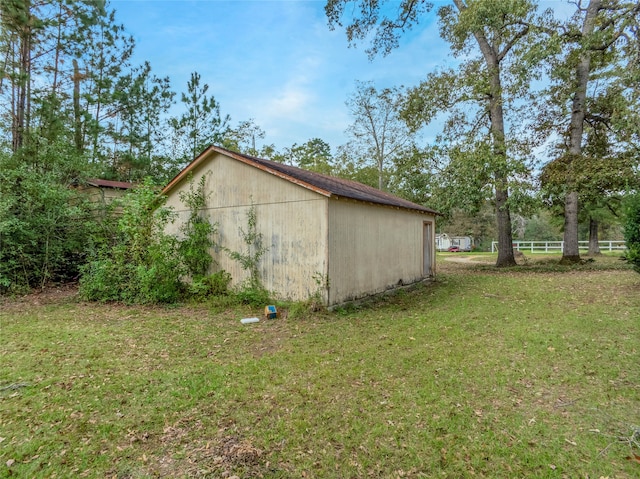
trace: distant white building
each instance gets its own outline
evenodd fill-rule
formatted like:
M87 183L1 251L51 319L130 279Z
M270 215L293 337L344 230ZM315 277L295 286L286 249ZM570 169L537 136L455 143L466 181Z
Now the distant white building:
M439 251L447 251L450 247L455 246L459 247L463 251L471 251L473 243L473 239L469 236L450 236L445 233L436 234L436 249Z

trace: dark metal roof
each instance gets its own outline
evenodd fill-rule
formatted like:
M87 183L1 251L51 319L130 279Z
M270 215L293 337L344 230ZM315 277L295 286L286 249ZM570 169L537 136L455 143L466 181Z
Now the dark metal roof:
M304 187L329 197L339 197L388 206L418 211L433 214L438 214L436 211L355 181L348 180L318 173L277 162L235 152L216 146L211 146L195 159L164 188L162 193L166 194L194 168L203 161L209 152L216 152L241 161L246 164L253 166Z
M119 189L132 189L135 185L131 183L125 182L107 180L99 179L88 179L87 182L88 185L96 187L101 187Z

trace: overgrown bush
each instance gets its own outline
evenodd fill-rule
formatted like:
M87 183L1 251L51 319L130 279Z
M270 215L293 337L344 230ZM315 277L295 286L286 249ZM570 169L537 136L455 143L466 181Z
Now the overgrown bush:
M633 265L635 270L640 274L640 194L635 194L627 198L626 212L626 216L624 228L624 234L627 247L627 250L624 257L626 261Z
M269 291L259 282L252 281L250 277L235 288L235 295L239 302L256 307L265 306L271 302L271 296Z
M225 296L229 294L228 286L232 279L230 274L223 270L206 276L201 276L193 279L192 283L188 287L189 296L193 299L198 300L204 300L211 297L216 297Z
M96 258L84 267L80 285L80 294L87 299L103 301L117 300L132 303L169 303L177 301L182 296L184 289L181 278L185 271L179 252L179 245L177 239L164 233L165 226L173 220L173 212L160 204L165 200L159 197L153 184L148 180L124 198L123 211L117 225L117 233L114 244L103 248L98 252Z
M71 186L78 173L69 159L66 164L60 164L61 159L43 157L41 164L30 162L18 155L0 155L0 292L10 290L21 290L43 286L50 281L68 281L79 275L79 265L84 261L87 245L92 243L91 237L99 232L99 226L91 212L90 204Z

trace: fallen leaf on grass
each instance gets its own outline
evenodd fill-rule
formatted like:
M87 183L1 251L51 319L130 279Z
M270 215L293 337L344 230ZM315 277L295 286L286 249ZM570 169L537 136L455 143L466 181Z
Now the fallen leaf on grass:
M627 456L626 459L637 463L640 464L640 456L634 453L630 456Z

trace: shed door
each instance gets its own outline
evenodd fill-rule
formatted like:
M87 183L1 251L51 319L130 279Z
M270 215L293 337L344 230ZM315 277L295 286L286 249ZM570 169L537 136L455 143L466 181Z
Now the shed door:
M433 226L432 222L423 222L423 275L426 277L433 277Z

